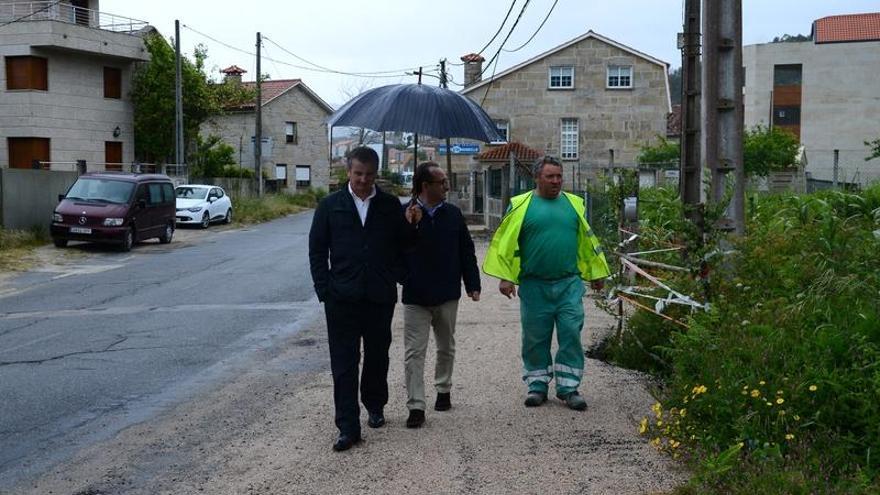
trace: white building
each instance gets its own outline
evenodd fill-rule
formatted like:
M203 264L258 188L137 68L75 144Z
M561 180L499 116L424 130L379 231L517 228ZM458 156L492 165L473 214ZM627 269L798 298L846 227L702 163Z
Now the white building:
M864 161L869 152L864 142L880 138L880 13L827 16L814 22L811 41L770 43L744 46L743 63L745 68L744 119L747 128L760 124L788 129L800 138L806 156L808 177L822 181L831 181L834 176L834 155L838 152L838 181L864 184L880 180L880 160Z
M86 160L89 169L118 169L134 160L133 108L129 95L134 63L150 59L141 36L152 29L144 22L101 12L98 0L40 1L29 2L0 0L0 155L0 167L31 168L35 161L52 163L53 169L72 170L77 160Z

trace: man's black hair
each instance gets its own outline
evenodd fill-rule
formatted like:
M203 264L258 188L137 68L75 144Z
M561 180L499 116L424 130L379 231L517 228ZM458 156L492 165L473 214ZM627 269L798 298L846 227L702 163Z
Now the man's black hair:
M379 160L377 152L372 148L365 146L358 146L349 151L346 156L346 165L349 170L351 168L352 160L355 159L364 164L370 166L375 170L378 170Z
M440 168L438 163L431 161L427 161L418 165L414 173L413 178L412 196L413 200L420 195L423 184L428 183L433 179L431 168Z

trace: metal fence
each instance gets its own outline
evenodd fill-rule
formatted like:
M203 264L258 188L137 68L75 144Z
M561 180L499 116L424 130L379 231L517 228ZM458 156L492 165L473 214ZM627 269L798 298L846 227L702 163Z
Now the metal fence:
M148 26L148 22L77 6L68 3L53 1L34 1L25 2L0 3L0 24L10 22L51 20L116 32L131 33Z

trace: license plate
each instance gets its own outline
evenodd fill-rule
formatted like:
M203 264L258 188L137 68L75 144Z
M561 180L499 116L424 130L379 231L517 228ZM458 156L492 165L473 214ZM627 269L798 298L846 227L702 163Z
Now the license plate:
M90 234L92 233L92 229L88 228L76 227L70 227L70 232L76 234Z

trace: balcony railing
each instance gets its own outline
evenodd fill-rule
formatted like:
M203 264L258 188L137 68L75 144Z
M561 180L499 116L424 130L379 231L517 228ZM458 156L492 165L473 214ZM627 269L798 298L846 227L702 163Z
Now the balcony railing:
M0 3L0 24L15 22L19 22L53 20L98 29L126 33L131 33L139 30L147 26L147 22L107 13L75 6L65 2L49 1Z

